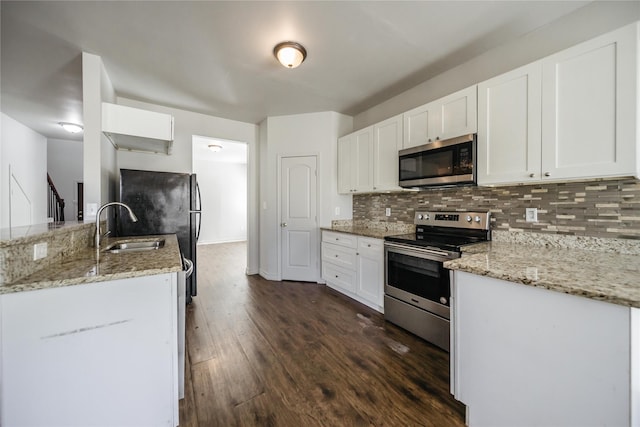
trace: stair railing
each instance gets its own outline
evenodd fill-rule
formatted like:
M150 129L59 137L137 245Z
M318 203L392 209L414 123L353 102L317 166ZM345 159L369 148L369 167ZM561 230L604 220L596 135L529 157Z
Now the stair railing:
M54 222L64 222L64 211L65 203L63 198L61 198L49 174L47 172L48 190L48 217L53 218Z

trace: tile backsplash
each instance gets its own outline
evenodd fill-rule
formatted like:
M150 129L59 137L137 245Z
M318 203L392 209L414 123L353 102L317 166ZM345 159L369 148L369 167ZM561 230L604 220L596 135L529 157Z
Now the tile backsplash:
M491 210L493 230L525 231L582 236L640 239L640 181L630 178L592 181L497 187L475 187L469 186L431 189L412 192L355 195L353 199L353 220L362 220L413 223L415 210ZM525 222L525 208L538 208L538 222ZM385 216L385 208L391 208L391 217Z

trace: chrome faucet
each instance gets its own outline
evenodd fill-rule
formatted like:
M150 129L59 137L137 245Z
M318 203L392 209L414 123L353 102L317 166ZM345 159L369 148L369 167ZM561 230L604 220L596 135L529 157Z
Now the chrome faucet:
M97 252L99 250L100 242L100 216L103 210L108 207L118 205L123 207L127 209L131 220L134 222L138 222L138 219L129 206L123 203L117 202L112 202L102 205L98 210L96 216L96 224L95 243L95 247ZM108 230L105 234L105 236L110 233ZM108 223L107 226L108 229Z

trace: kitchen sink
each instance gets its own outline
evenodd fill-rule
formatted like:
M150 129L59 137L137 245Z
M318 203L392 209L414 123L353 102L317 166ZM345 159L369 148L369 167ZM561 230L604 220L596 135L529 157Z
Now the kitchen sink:
M115 253L120 253L140 251L155 250L163 247L165 243L165 239L153 239L155 240L133 241L129 241L113 243L103 250L106 252Z

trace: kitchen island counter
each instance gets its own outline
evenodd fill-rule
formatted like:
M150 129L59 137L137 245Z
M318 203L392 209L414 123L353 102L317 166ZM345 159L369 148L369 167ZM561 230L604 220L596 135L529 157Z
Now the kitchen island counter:
M27 276L0 286L0 295L19 292L76 285L159 274L177 272L182 271L182 263L176 235L169 235L106 238L101 245L103 249L115 242L154 240L158 238L165 239L165 245L159 249L124 253L112 253L101 251L98 255L93 247L87 247L60 261L52 264Z

